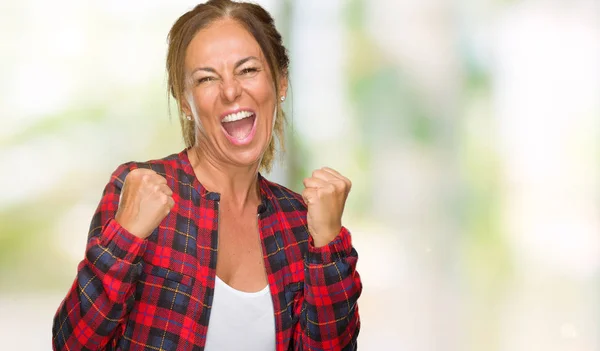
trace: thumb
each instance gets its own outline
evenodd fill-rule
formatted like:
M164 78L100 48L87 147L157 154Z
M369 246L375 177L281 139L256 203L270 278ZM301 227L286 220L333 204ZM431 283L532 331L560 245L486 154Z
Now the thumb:
M312 203L314 203L315 200L317 196L317 188L307 187L306 187L302 193L302 196L307 206Z

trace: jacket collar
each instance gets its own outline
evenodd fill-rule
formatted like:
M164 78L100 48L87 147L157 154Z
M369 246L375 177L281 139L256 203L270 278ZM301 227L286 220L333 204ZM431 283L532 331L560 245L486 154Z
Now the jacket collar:
M180 161L182 170L187 178L189 184L191 184L192 188L198 192L201 197L211 201L220 201L220 193L210 191L203 186L196 177L187 153L187 149L185 149L178 154L178 158ZM273 212L274 208L272 201L273 195L269 187L270 182L264 178L260 172L258 174L258 181L261 194L261 203L258 208L258 213L262 216L266 216Z

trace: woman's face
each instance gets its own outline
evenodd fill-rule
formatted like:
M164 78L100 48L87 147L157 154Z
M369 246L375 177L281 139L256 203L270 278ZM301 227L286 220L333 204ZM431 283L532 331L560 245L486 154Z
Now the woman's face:
M268 64L258 43L249 32L236 21L229 19L222 19L199 31L192 40L187 50L185 60L186 89L183 104L184 112L193 117L197 126L196 143L211 160L228 165L243 166L257 165L271 140L276 104L278 99ZM285 79L281 79L280 94L285 96L287 85Z

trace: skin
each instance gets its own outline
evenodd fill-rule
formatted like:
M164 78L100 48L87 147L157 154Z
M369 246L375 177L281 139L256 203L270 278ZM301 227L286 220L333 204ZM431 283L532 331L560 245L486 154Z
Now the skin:
M237 173L258 173L247 166L257 166L272 137L273 114L278 98L268 65L260 47L251 34L235 21L225 18L210 25L197 33L188 47L185 60L185 68L187 85L186 94L189 100L184 102L183 109L186 114L194 116L196 125L200 126L196 146L201 158L209 162L222 173L228 174ZM249 144L241 146L232 144L223 132L220 118L223 114L239 109L248 109L256 112L256 133ZM287 90L287 81L284 77L279 83L280 93L283 97Z
M196 145L187 151L197 179L208 189L221 194L219 209L219 240L217 260L217 275L233 288L244 291L258 291L265 287L267 282L257 223L257 209L260 202L258 171L261 159L272 137L274 114L279 98L287 93L287 78L278 81L280 96L276 96L276 89L266 60L259 45L249 32L237 22L226 18L217 21L199 31L192 40L186 52L185 63L187 100L181 102L185 113L194 117L197 132ZM134 170L126 178L121 202L115 220L134 235L146 239L173 207L172 191L161 176L149 170ZM326 167L315 171L304 182L305 188L302 195L308 207L307 225L315 247L327 245L339 234L344 205L351 186L350 181L333 169ZM253 137L241 145L228 139L221 125L221 116L237 109L252 110L256 115L256 131Z

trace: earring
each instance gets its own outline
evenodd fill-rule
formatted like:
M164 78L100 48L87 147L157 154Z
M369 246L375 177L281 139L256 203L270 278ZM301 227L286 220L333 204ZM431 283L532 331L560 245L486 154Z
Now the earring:
M287 96L281 96L280 100L283 102L284 100L285 102L286 97Z
M190 121L192 120L192 117L188 115L187 117L186 115L187 120Z

